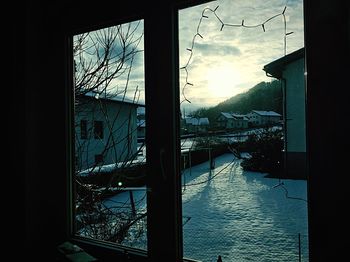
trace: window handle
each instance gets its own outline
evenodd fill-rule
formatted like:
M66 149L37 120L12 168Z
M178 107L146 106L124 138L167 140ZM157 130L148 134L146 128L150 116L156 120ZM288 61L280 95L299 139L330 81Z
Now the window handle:
M166 149L162 148L160 150L160 161L161 173L164 181L168 180L167 179L167 177L165 173L164 166L164 160L165 150Z

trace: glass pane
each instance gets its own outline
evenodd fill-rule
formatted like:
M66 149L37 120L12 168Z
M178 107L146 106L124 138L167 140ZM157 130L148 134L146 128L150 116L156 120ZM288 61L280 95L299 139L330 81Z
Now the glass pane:
M223 0L179 10L179 41L181 132L181 156L184 256L202 261L308 261L308 234L306 160L305 105L303 4L302 0L289 1L241 0L236 1Z
M145 134L144 67L143 19L77 35L73 37L75 109L75 173L74 177L75 193L75 234L82 237L90 238L147 250L146 201L145 173L146 157Z

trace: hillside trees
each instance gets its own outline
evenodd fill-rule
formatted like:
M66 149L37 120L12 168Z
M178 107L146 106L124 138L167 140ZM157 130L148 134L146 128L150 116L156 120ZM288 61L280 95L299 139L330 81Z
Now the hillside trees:
M191 115L198 117L208 117L210 122L214 121L217 116L222 112L231 112L245 114L253 110L259 110L274 111L278 113L282 114L282 93L281 89L280 82L276 80L270 82L261 82L250 89L247 92L239 94L228 99L224 101L213 107L207 108L200 108L194 111Z

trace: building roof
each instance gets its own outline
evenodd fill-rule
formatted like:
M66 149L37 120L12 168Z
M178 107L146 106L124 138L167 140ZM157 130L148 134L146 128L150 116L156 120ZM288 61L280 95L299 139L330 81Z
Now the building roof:
M269 117L274 116L278 117L282 116L280 114L273 111L266 111L256 110L252 110L252 112L254 112L259 115L264 116L271 116Z
M138 102L139 101L134 101L126 97L119 95L113 95L102 93L95 92L91 91L84 94L85 99L86 98L93 99L91 98L99 99L103 100L108 101L126 104L132 105L140 107L144 107L145 106L144 103Z
M304 57L305 53L305 51L304 47L300 49L295 51L272 62L264 66L263 70L268 74L278 79L282 78L282 73L286 65L290 64L290 63L295 61Z
M197 126L198 125L209 125L209 119L207 118L197 118L191 117L187 117L184 119L186 124L189 124Z
M226 118L232 119L233 117L234 116L230 113L226 112L221 112L221 116L222 115Z
M221 116L222 114L225 118L229 119L240 120L248 120L248 117L247 119L246 115L239 114L237 113L221 112Z
M248 117L247 119L246 115L239 114L235 113L232 113L232 116L236 119L244 120L248 120Z

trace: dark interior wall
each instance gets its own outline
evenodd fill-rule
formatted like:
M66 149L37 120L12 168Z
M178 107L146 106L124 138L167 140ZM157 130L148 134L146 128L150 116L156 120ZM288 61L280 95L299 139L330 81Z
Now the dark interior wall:
M349 56L349 5L347 1L305 1L306 25L305 30L307 69L307 109L309 153L309 188L310 248L312 261L341 261L345 251L345 243L342 237L344 233L344 228L348 228L350 220L346 220L347 192L348 191L346 182L348 170L348 150L346 145L350 145L347 138L349 128L346 124L348 111L348 99L346 95L348 83L349 65L347 60Z
M14 241L23 241L27 251L32 255L41 258L46 254L51 256L56 246L67 238L66 187L66 155L67 145L65 141L66 122L65 69L66 44L64 34L67 28L78 28L85 25L84 21L101 19L102 14L86 17L77 11L80 6L77 2L51 1L30 1L18 11L13 37L15 57L14 76L16 102L10 109L13 115L10 127L17 129L11 131L14 143L11 152L17 160L24 161L23 169L16 167L20 175L13 180L23 186L23 197L19 198L24 205L24 215L21 211L19 222L26 227L11 235ZM348 133L344 125L348 104L345 94L348 91L344 82L347 78L349 67L345 57L349 57L349 13L347 1L305 0L306 24L306 43L308 91L307 100L308 105L309 163L309 182L310 252L311 261L340 261L345 252L345 242L340 238L349 224L345 219L347 192L345 180L346 176L347 151L340 151L347 142L346 137ZM147 10L145 6L124 3L126 10L139 7ZM103 15L113 18L113 12L109 11ZM23 252L17 252L13 255L23 256ZM24 98L18 98L18 94L24 94Z
M288 152L287 151L286 156L287 166L286 164L287 169L286 171L287 177L291 177L299 179L306 179L307 177L307 168L306 153L304 152Z
M66 223L67 219L66 206L67 202L66 195L66 155L67 145L65 141L66 118L65 113L65 66L64 62L65 52L65 43L59 21L61 13L60 6L46 2L33 2L27 5L24 15L23 23L19 26L25 29L25 35L24 58L22 66L24 67L24 82L21 88L25 95L24 115L25 131L24 151L25 161L25 196L25 223L26 227L25 246L28 253L37 259L43 258L47 261L51 258L56 246L65 240L67 236Z

